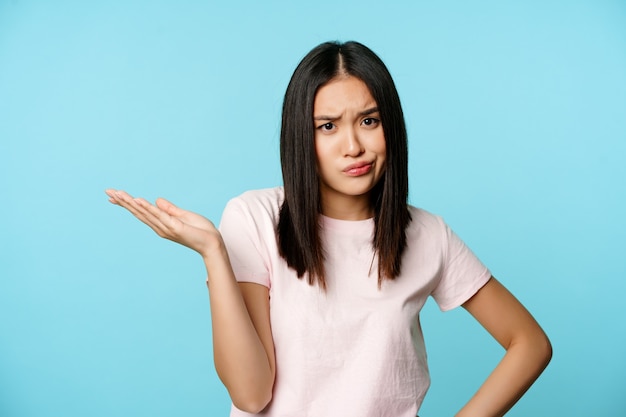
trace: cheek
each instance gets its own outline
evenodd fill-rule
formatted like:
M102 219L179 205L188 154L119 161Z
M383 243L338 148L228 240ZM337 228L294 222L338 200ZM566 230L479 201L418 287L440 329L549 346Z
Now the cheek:
M386 166L386 143L385 139L383 135L382 134L377 143L377 146L375 151L378 155L378 159L382 161L380 168L381 171L384 171Z
M335 141L331 140L331 138L323 136L315 139L315 152L317 160L320 165L326 162L330 161L337 152L337 145Z
M315 145L316 164L319 171L324 169L327 164L328 158L328 147L319 141L316 140Z
M376 152L380 157L384 158L386 155L386 142L385 138L383 134L382 134L377 138L376 145Z

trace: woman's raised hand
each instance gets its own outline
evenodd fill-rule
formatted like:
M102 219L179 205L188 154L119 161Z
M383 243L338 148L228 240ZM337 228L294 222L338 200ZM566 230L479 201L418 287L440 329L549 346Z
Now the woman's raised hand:
M109 189L104 192L108 195L110 202L126 209L156 232L161 237L179 243L194 250L206 258L211 252L219 250L224 246L220 234L212 222L202 216L192 212L181 209L165 199L159 198L154 205L142 198L134 198L124 191Z

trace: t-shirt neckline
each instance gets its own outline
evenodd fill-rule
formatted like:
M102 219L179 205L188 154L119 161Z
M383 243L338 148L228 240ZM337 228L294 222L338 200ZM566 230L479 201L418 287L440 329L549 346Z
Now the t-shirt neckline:
M346 220L333 218L320 214L320 223L324 231L325 230L342 233L348 233L353 235L358 234L365 234L370 235L373 230L374 223L374 219L370 218L362 220Z

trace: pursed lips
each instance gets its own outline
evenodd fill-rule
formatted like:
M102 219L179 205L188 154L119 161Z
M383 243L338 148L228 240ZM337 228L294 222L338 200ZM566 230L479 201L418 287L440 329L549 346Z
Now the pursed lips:
M361 161L362 162L357 162L350 165L345 168L343 172L349 175L362 175L370 171L373 166L373 162Z

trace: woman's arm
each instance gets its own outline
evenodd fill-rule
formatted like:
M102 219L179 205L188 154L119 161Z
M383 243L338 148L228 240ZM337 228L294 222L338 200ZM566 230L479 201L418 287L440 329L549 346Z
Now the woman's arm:
M256 413L265 408L271 399L275 375L275 357L269 319L269 296L267 288L257 284L238 284L234 276L225 246L220 233L209 220L197 214L183 210L163 199L158 199L155 206L140 198L134 198L122 191L106 190L110 202L125 208L141 221L154 230L159 236L173 241L195 250L202 256L207 270L213 334L214 359L217 372L228 391L235 406L244 411Z
M275 375L275 364L274 349L269 318L269 290L260 284L246 283L237 284L224 247L222 255L204 258L207 269L212 322L214 360L217 373L227 389L234 405L241 410L257 414L270 403Z
M504 357L472 398L459 412L455 417L492 417L503 416L520 398L544 370L552 356L552 347L546 335L531 315L524 307L508 290L493 278L462 306L507 350Z

